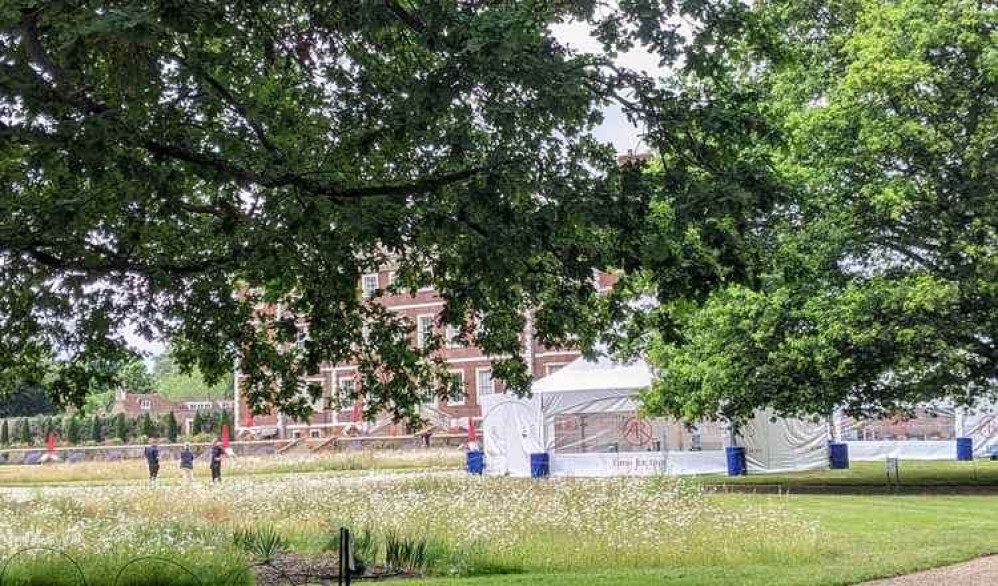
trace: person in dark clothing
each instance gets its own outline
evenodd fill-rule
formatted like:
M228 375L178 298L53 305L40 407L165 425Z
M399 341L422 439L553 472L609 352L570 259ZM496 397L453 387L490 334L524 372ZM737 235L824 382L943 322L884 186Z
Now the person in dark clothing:
M180 468L183 475L189 484L193 484L194 480L193 471L194 454L191 449L189 443L185 443L180 455Z
M224 451L219 440L215 440L210 453L210 466L212 479L212 483L221 481L221 463Z
M154 482L157 480L159 469L159 450L156 439L150 439L150 445L145 448L144 454L148 464L150 482Z

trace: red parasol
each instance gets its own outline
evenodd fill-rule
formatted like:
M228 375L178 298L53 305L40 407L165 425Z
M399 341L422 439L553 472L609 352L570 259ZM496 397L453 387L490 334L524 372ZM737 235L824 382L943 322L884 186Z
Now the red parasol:
M230 442L230 430L228 424L223 425L222 432L222 442L223 448L228 449Z
M468 442L475 442L477 437L476 429L473 417L469 416L468 421Z
M55 451L56 441L54 433L49 433L47 437L46 446L47 444L47 449L50 453Z

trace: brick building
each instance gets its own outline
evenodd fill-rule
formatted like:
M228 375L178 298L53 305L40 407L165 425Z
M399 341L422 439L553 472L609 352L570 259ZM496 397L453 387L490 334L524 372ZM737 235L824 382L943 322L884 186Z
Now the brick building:
M355 424L353 410L329 409L329 399L338 394L347 395L356 383L356 366L349 364L323 364L317 376L305 378L307 382L320 384L323 390L323 400L316 403L315 412L309 422L295 421L278 414L251 417L247 406L238 396L242 375L236 370L235 401L240 407L235 414L236 434L259 437L279 435L295 438L321 438L356 432L368 434L391 435L406 433L405 427L383 422ZM441 351L452 373L463 381L465 395L462 401L435 400L423 409L423 417L436 429L457 429L466 427L469 417L478 420L482 416L478 398L483 395L502 391L501 384L491 378L491 360L476 347L445 344ZM416 325L415 344L419 342L429 327L449 340L457 335L439 330L435 322L445 303L432 288L425 288L412 295L407 292L379 297L377 301L391 310L401 313ZM535 341L529 321L523 336L523 355L535 380L550 374L580 356L578 350L547 348ZM394 271L386 269L376 273L364 274L359 286L365 294L386 289L394 278ZM616 279L612 274L598 274L595 285L601 290L609 288Z
M136 418L148 413L154 420L173 412L183 433L190 435L195 414L200 411L204 415L223 410L233 411L235 403L231 400L199 399L191 399L174 401L155 393L129 393L123 390L118 390L115 396L115 400L109 410L109 416L114 416L120 413L124 414L130 418Z

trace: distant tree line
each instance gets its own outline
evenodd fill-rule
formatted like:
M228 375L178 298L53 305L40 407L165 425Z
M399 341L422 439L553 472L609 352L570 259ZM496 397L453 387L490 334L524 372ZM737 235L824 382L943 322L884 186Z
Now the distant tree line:
M173 443L182 438L204 440L205 435L220 436L224 425L233 426L233 413L228 410L216 410L208 413L196 412L192 422L191 436L185 436L173 411L161 417L153 418L148 412L138 417L130 417L120 413L110 417L102 417L99 413L87 416L78 413L67 417L49 415L15 419L4 419L0 424L0 446L7 447L19 445L44 445L49 435L54 433L58 443L72 445L96 445L108 442L118 444L147 441L150 437Z

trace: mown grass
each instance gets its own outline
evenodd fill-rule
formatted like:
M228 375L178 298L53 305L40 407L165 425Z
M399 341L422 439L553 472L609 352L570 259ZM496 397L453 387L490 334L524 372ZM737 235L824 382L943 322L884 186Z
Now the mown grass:
M324 452L312 455L299 455L230 458L223 464L223 477L237 477L251 475L274 475L379 470L457 469L464 464L464 453L455 449L431 449L433 450L389 451ZM0 465L0 486L51 485L69 483L102 483L129 482L146 479L149 473L144 459L134 459L114 462L49 463L40 465ZM181 482L178 462L163 460L161 464L160 481L167 484ZM205 482L210 478L206 458L202 457L195 465L195 475Z
M751 474L739 477L716 475L700 477L696 480L705 485L778 485L791 490L795 487L834 486L850 486L863 487L886 486L895 483L887 479L885 462L853 462L848 470L818 470L779 474ZM936 487L945 486L998 486L998 461L978 460L969 462L947 461L919 461L905 460L900 462L900 485Z

